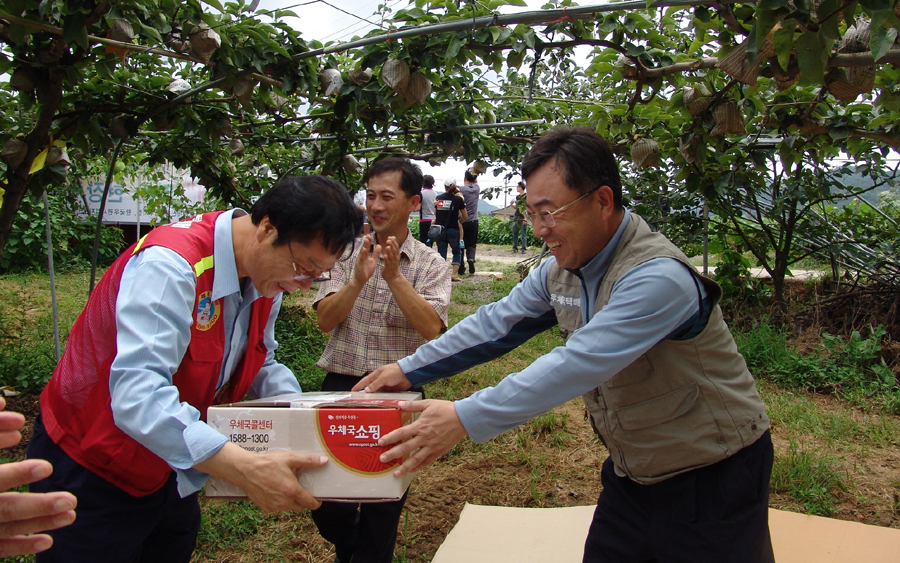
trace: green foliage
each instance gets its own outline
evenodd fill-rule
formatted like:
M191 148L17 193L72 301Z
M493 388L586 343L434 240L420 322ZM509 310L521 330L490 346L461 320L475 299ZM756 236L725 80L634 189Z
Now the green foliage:
M47 271L45 211L41 197L30 196L23 200L4 253L0 262L0 273L32 271ZM62 271L89 267L94 243L96 218L78 218L72 205L63 196L48 194L55 269ZM122 232L118 227L102 225L98 259L98 265L107 266L116 258L124 247Z
M763 323L751 331L734 335L739 349L744 356L752 373L758 376L768 377L782 385L809 390L838 393L854 404L862 405L875 404L889 412L897 413L900 386L894 374L881 357L881 343L886 331L882 326L874 328L866 339L856 330L847 340L823 333L820 347L803 356L788 347L786 332Z
M37 394L43 389L55 369L56 363L54 342L52 338L52 329L49 333L51 337L40 340L29 340L22 342L15 333L5 328L0 328L0 386L11 386L19 392ZM0 311L0 326L11 326L7 313Z
M826 454L822 454L800 446L792 439L787 455L779 455L774 462L770 483L771 492L788 494L803 505L809 515L832 516L837 512L838 493L847 490L847 472L840 461Z
M0 385L10 385L20 392L38 394L49 379L56 364L56 357L53 334L51 296L46 274L29 273L17 275L7 274L0 277L0 361ZM86 272L61 273L56 278L58 314L59 318L61 346L64 346L70 328L81 311L87 299L88 276Z
M17 392L38 394L50 378L56 365L55 350L51 315L49 310L32 310L33 303L21 297L25 287L9 284L0 289L0 302L4 303L0 310L0 386L12 386Z
M739 249L727 244L723 249L713 277L723 290L723 303L735 301L756 305L760 304L761 288L754 284L750 271L750 261Z
M281 310L275 325L275 336L278 346L275 354L276 360L290 368L297 377L304 392L320 391L326 373L315 365L324 350L329 336L320 330L313 316L304 307L284 305Z
M478 243L501 245L512 247L512 223L507 219L493 216L481 215L479 219ZM527 242L529 247L538 247L542 244L540 239L535 237L533 231L529 226L527 232Z

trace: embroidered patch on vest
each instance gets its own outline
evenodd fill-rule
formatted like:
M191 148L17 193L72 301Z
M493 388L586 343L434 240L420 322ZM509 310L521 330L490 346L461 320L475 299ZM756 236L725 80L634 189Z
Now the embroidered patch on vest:
M560 294L551 293L550 299L551 305L562 309L577 310L581 310L581 300L579 296L571 296Z
M201 294L199 298L196 314L196 319L197 323L196 328L201 331L209 330L219 318L221 310L221 304L211 300L211 291L206 291Z

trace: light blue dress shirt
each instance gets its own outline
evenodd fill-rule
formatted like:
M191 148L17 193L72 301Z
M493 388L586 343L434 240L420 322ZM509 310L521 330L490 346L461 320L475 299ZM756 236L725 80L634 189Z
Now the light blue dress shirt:
M155 246L140 252L129 261L123 272L116 303L117 353L111 367L109 381L112 410L116 426L164 460L176 471L179 494L184 497L197 491L205 484L208 475L191 468L218 452L227 441L226 437L200 420L200 411L181 400L172 379L188 347L196 292L196 278L191 265L171 249ZM252 303L261 296L248 277L242 286L238 276L232 241L232 218L247 214L238 209L220 213L215 224L213 300L223 299L223 312L220 321L225 323L225 351L216 392L229 380L245 351ZM301 391L298 381L289 369L275 361L274 324L282 302L280 295L275 298L264 334L268 355L248 393L254 398Z
M630 364L654 345L678 331L691 329L693 323L706 323L707 318L697 314L705 292L691 271L679 261L663 257L650 260L631 270L614 285L608 304L599 311L593 311L600 285L631 215L627 211L615 235L602 251L576 273L582 280L580 297L584 326L571 334L565 344L540 357L520 372L509 374L495 386L483 389L455 403L456 412L465 428L476 442L482 443L599 386ZM399 365L414 387L454 374L504 354L533 336L557 324L547 285L548 272L555 258L551 258L533 272L503 299L479 308L476 313L462 320L441 337L422 346L413 354L399 361Z

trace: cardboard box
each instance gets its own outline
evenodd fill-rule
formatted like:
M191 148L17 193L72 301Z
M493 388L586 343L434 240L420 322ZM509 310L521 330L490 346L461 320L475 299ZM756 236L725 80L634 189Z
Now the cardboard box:
M302 486L317 499L356 502L394 500L401 498L414 477L408 473L397 479L391 473L401 460L385 464L379 460L380 454L390 448L377 446L377 440L395 429L412 422L419 413L401 413L397 402L422 399L419 393L318 392L293 394L210 407L207 414L207 423L246 450L256 452L291 451L329 456L330 460L323 467L299 470L298 479ZM206 496L214 498L246 498L244 492L233 484L211 477L206 486Z

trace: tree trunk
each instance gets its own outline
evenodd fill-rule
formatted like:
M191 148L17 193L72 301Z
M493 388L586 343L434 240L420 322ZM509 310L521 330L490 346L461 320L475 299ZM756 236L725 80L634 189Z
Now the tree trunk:
M0 261L2 259L19 207L29 188L30 172L34 160L49 144L51 127L55 117L61 106L63 83L65 69L53 65L49 71L47 78L38 82L37 91L38 100L41 105L35 125L26 138L28 152L23 162L14 170L8 171L2 209L0 207Z

